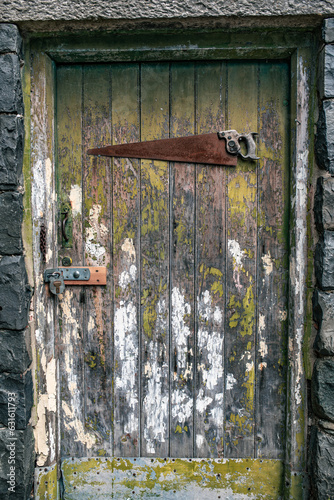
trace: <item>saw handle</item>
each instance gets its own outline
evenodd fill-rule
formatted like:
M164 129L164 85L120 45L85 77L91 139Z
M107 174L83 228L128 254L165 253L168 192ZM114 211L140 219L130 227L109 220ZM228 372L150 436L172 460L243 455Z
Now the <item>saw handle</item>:
M226 148L227 152L233 155L239 154L243 159L249 159L256 160L260 158L256 156L256 144L254 139L258 134L254 132L251 132L247 134L240 134L235 130L230 130L228 131L222 131L217 134L219 139L225 139L226 143ZM241 149L240 142L246 142L247 151L246 155L241 154Z

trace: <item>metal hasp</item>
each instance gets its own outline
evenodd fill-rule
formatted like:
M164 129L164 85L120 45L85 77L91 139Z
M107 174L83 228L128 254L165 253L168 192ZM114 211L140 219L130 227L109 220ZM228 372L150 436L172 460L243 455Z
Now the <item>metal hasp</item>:
M100 267L62 267L44 270L44 282L49 284L50 291L57 296L62 293L67 285L106 285L106 281L107 271L106 267L98 266Z
M99 148L90 149L86 152L90 155L122 157L171 161L187 163L208 164L230 166L236 166L238 154L245 159L259 159L255 155L255 151L256 147L254 138L257 134L252 132L248 134L239 134L234 130L176 138L107 146ZM246 155L241 154L241 142L245 143L247 150ZM222 140L223 138L225 141L225 148Z

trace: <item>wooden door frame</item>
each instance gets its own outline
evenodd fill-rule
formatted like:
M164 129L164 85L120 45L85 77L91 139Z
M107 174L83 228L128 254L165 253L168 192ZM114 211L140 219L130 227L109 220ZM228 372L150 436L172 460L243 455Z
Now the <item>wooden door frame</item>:
M268 30L264 33L258 30L237 32L217 31L211 33L194 31L188 33L162 32L156 41L153 33L140 33L132 35L109 33L99 33L64 36L60 33L31 39L26 43L25 54L24 89L26 116L26 146L25 167L26 211L24 231L28 262L35 290L35 310L33 343L35 376L35 422L37 447L41 456L37 464L35 486L38 498L42 497L43 491L57 495L57 462L60 446L60 434L58 418L59 395L57 356L54 340L54 319L57 312L54 302L50 300L42 278L43 269L56 265L57 257L53 244L56 236L56 218L55 139L55 72L57 63L109 62L124 61L236 59L289 59L291 71L291 110L290 133L291 138L290 231L288 377L285 473L285 498L300 498L306 483L307 396L303 356L303 344L306 332L307 303L309 303L312 260L308 258L308 235L310 231L307 212L309 204L308 187L313 167L313 120L316 41L314 33L305 31L286 33ZM41 258L39 232L42 221L47 224L46 262Z

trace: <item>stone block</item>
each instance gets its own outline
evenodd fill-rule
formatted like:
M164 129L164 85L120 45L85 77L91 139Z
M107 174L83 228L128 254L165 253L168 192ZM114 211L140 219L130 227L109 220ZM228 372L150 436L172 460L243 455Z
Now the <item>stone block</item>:
M319 61L320 65L319 72L320 77L318 82L320 98L324 99L333 98L334 96L334 45L329 44L325 45L321 52Z
M10 404L11 401L15 406L15 411L12 412L15 417L15 428L19 430L27 428L31 415L31 411L33 403L33 384L31 370L27 370L24 374L12 374L4 373L0 374L0 423L5 426L9 426L9 411L13 408ZM10 398L15 396L15 404Z
M23 214L23 207L22 194L15 192L5 192L0 195L0 254L5 255L13 255L22 254L23 249L21 229Z
M25 372L31 363L30 350L30 330L27 329L22 331L16 331L0 330L0 372L19 373Z
M27 327L31 295L31 289L28 280L23 256L5 256L0 259L0 329L17 330L23 330Z
M321 418L334 422L334 358L328 358L324 359L317 359L314 365L312 380L312 389L311 393L312 397L312 405L314 413Z
M29 425L26 430L19 430L11 431L8 429L0 428L0 498L3 500L27 500L31 498L30 494L32 490L35 462L34 437L32 428ZM8 482L9 476L13 471L10 466L15 467L15 476L11 476L14 481L14 492L7 489L11 486ZM8 463L12 461L14 459L14 463Z
M334 100L330 100L328 101L324 101L320 110L319 119L317 125L317 131L315 147L316 157L319 168L326 170L330 173L334 175Z
M334 435L328 433L314 426L311 431L310 447L310 451L309 455L310 459L310 474L311 498L319 500L326 500L334 498L334 483L333 479L334 475Z
M0 23L0 53L14 52L17 54L21 54L22 48L22 40L18 29L16 25Z
M24 126L23 117L7 115L0 115L0 190L6 190L15 189L17 186L22 172L24 141Z
M14 113L23 114L23 101L20 71L20 63L19 56L15 54L9 53L8 54L0 55L0 112L9 113Z
M315 274L319 288L323 290L329 290L334 289L334 232L330 231L324 231L320 238L315 250Z
M330 19L325 19L323 24L322 31L322 37L325 42L328 43L334 42L334 18L328 18Z
M318 324L318 332L314 344L314 349L321 355L325 356L334 355L334 293L315 290L313 297L313 313L314 319Z
M319 177L321 178L318 178L314 204L315 221L318 231L321 232L324 230L334 230L334 178L330 177L330 178Z

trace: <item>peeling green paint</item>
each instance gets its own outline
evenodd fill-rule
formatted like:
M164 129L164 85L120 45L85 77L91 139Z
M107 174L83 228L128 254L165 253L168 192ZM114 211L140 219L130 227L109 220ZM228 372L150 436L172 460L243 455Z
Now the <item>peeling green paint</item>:
M60 497L58 495L57 472L57 464L46 468L39 468L35 469L35 494L34 496L35 500L56 500Z
M230 460L218 459L150 459L93 458L84 460L68 459L63 461L62 467L65 491L64 499L79 499L114 498L157 498L166 499L173 498L181 500L193 498L216 498L219 494L222 499L236 495L244 495L243 498L276 499L281 498L282 480L282 463L277 460L243 459Z

